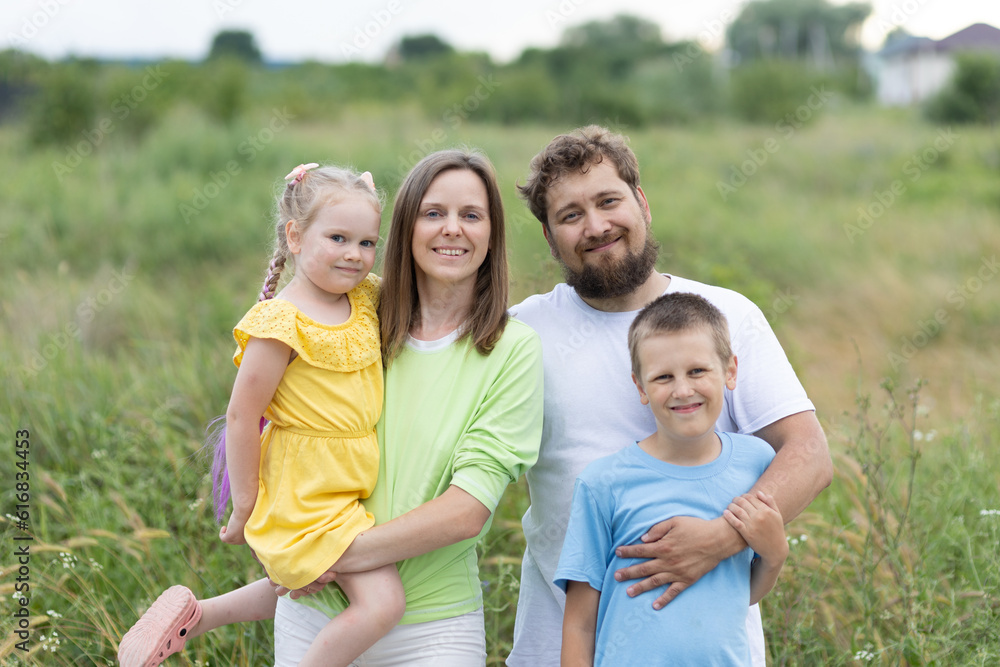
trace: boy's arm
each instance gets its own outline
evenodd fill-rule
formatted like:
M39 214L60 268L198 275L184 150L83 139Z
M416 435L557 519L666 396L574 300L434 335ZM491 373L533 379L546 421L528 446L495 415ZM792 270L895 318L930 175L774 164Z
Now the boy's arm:
M576 581L568 581L567 585L562 638L561 667L590 667L594 664L596 629L600 592L591 587L588 582Z
M773 497L761 491L752 491L734 499L727 509L723 512L723 516L732 527L737 530L759 557L753 564L751 570L750 605L756 604L772 589L788 554L788 547L780 511Z

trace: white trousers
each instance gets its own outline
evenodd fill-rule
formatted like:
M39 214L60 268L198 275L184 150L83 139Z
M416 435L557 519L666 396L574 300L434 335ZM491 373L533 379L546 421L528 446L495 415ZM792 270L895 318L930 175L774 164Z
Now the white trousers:
M486 658L484 615L481 609L452 618L414 624L398 625L355 661L352 667L484 667ZM274 622L275 648L275 667L296 667L319 632L330 620L326 614L284 597L278 600Z

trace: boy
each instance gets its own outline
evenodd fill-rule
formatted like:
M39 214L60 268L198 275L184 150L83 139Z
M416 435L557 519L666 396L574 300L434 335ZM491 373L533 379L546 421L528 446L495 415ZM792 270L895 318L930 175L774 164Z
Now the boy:
M754 436L714 432L714 426L724 405L724 391L735 389L737 365L724 316L706 300L694 294L674 293L658 297L633 320L628 339L635 385L642 403L651 406L658 430L638 443L592 463L577 479L570 521L554 583L566 591L561 665L750 665L751 659L745 624L748 609L773 587L788 552L781 516L771 495L748 492L775 455L770 445ZM615 553L620 546L638 542L648 527L666 516L687 515L711 520L721 513L750 546L720 564L667 606L649 604L652 596L628 597L625 585L614 582L614 572L627 564Z

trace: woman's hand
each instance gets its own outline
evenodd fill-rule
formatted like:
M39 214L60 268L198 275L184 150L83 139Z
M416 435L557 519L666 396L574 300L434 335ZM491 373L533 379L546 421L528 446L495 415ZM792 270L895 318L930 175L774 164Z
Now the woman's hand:
M336 579L337 573L330 570L324 573L314 582L302 588L291 591L291 599L295 600L305 596L313 594L321 590L329 583ZM271 581L272 586L276 595L280 597L290 592L290 589L279 585Z

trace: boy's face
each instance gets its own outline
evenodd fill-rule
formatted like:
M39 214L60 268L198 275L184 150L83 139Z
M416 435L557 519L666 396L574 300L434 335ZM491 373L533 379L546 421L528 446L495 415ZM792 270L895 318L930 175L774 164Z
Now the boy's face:
M717 353L711 333L703 326L678 332L654 334L641 341L638 348L641 378L633 375L642 403L651 406L660 433L680 442L699 438L713 431L724 404L724 388L734 389L736 385L737 362L735 356L724 362Z

